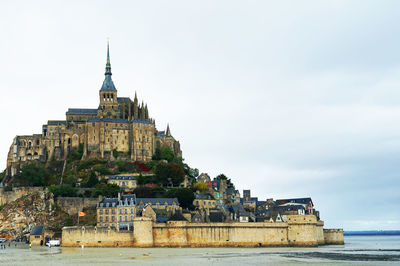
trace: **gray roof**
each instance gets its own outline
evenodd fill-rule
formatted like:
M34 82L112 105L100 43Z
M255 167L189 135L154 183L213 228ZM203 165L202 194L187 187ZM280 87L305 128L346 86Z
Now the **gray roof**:
M208 200L214 200L214 197L208 193L199 193L195 195L196 200L197 199Z
M305 204L309 204L311 201L311 205L312 203L313 205L312 200L309 196L308 198L298 198L284 199L280 199L276 200L276 204L278 205L282 205L288 203L292 203Z
M114 204L115 208L118 204L118 198L104 198L99 202L98 207L112 207L114 202Z
M108 179L111 180L136 180L136 178L132 176L116 175L112 176L109 176Z
M69 108L67 112L66 111L67 116L69 114L84 114L97 115L97 111L99 110L95 109L91 109L77 108Z
M53 125L66 124L66 121L64 120L48 120L48 124L47 122L48 125Z
M158 201L161 205L165 204L166 201L168 205L172 205L174 201L176 205L179 205L177 198L137 198L137 204L140 204L141 201L145 204L149 202L152 204L150 205L156 205Z
M131 122L138 123L142 123L149 124L153 123L149 120L139 119L130 120L126 119L114 118L90 118L86 121L91 122L99 122L116 123L133 123Z
M104 79L103 84L101 88L101 91L117 91L113 82L111 78L111 75L105 75L105 81Z
M30 235L42 235L43 233L43 229L45 228L41 225L37 225L33 227L31 231Z
M117 97L117 101L119 102L126 101L130 101L132 100L128 97Z
M247 216L247 212L244 209L242 205L236 204L232 204L230 208L231 212L237 213L241 216Z

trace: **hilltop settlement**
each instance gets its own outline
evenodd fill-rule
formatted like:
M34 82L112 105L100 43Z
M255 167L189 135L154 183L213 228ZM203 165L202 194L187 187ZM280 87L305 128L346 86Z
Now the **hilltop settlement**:
M269 198L261 199L252 195L250 189L239 191L231 179L223 174L214 177L190 167L183 159L180 144L172 135L169 125L162 131L157 130L155 120L151 118L147 104L139 103L136 92L133 101L128 97L119 97L112 79L109 46L108 44L105 77L99 92L99 106L94 109L68 108L65 120L50 120L43 126L40 134L17 136L13 139L8 155L6 168L0 177L0 238L29 242L35 245L44 245L51 240L60 240L62 246L135 246L139 247L170 246L311 246L326 244L343 244L343 231L339 229L323 229L323 223L311 197L273 199Z

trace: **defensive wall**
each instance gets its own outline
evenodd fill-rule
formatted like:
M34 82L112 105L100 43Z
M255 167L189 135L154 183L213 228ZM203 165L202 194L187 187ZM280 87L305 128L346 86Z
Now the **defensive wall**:
M154 223L150 218L144 217L139 217L134 219L134 228L133 232L117 232L114 228L106 227L64 227L62 235L62 246L99 246L106 247L119 246L142 247L243 247L266 246L316 246L326 244L343 244L343 230L334 229L327 230L323 230L323 222L317 221L315 216L311 215L289 215L287 222L282 222L272 223L268 222L250 223L241 223L237 222L227 223L191 223L184 221L172 221L165 223Z
M324 229L324 239L326 244L342 244L344 243L343 230L344 229Z
M28 194L39 192L43 192L44 191L43 187L15 187L17 188L12 188L12 191L5 191L5 188L0 188L0 206L3 206L20 198Z
M78 212L83 210L83 208L96 208L97 205L99 201L98 198L90 198L70 197L58 197L56 201L57 205L62 210L70 215L77 215Z

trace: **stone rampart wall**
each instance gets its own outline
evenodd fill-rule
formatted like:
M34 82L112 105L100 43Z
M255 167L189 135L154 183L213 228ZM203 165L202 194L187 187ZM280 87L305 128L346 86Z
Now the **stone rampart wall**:
M323 230L324 236L325 244L344 244L343 229L325 229Z
M78 211L82 211L84 207L85 208L96 208L97 203L99 202L98 198L90 198L70 197L58 197L56 201L57 205L58 206L64 211L68 213L70 215L77 215Z
M0 188L0 205L3 206L20 198L28 194L29 194L37 192L42 192L45 190L41 187L17 187L12 189L12 191L4 191L4 188Z
M90 226L86 227L64 227L62 237L62 245L64 246L79 247L83 245L85 246L98 247L112 247L121 246L125 247L129 246L133 246L134 242L134 235L130 232L118 232L113 229L105 227L96 227Z
M68 227L63 229L62 246L78 246L82 244L86 246L116 246L118 242L118 246L155 247L231 247L278 246L315 246L326 243L323 237L327 235L322 231L323 222L317 222L314 216L295 215L286 223L204 223L189 223L185 221L169 222L165 224L159 223L154 223L150 218L140 217L134 219L134 233L118 233L114 229L101 227L90 229L85 229L78 227ZM338 229L336 233L329 231L328 239L333 239L334 235L338 240L341 231L343 239L343 231Z

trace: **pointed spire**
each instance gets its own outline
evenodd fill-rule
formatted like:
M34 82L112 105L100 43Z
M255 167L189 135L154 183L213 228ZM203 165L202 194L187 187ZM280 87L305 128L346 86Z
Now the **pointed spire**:
M170 128L169 127L169 122L167 125L166 136L171 136Z
M137 96L137 94L135 90L135 94L134 101L138 102L136 101L138 101Z
M106 69L105 75L105 79L102 86L101 91L116 91L115 85L114 84L111 78L112 73L111 72L111 68L109 52L109 40L107 40L107 61L105 71Z
M106 70L105 75L112 75L111 70L110 58L109 51L109 38L107 41L107 55Z

